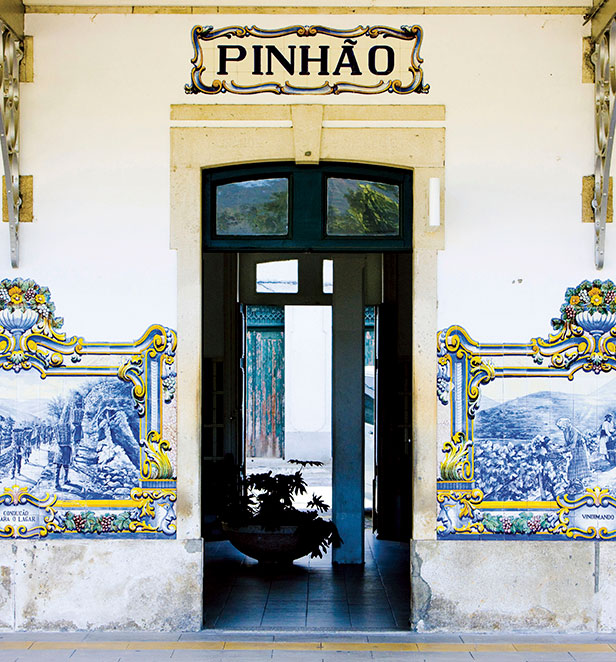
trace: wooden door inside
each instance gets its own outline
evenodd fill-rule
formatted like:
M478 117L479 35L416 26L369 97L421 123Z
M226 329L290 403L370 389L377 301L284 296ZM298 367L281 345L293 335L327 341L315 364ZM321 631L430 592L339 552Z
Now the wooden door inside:
M384 254L384 302L377 308L376 323L376 391L375 472L373 526L380 539L409 542L411 536L411 442L412 438L411 397L411 332L412 328L411 309L412 284L411 279L412 260L410 253Z

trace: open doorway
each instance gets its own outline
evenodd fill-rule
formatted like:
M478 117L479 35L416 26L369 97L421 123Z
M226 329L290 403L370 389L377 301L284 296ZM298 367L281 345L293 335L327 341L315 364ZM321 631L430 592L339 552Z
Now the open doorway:
M307 484L307 492L296 496L295 506L304 509L314 493L329 505L332 499L331 380L331 308L327 306L288 305L284 306L263 306L247 305L245 309L246 325L246 378L245 393L246 413L245 470L247 475L261 472L288 473L299 465L288 466L290 460L309 461L302 471Z
M207 181L206 211L214 221L205 234L212 245L204 253L203 501L204 533L214 546L206 546L206 607L209 626L267 627L281 600L297 604L284 612L288 627L319 627L317 613L310 609L310 599L336 605L341 627L368 627L366 613L376 628L408 626L408 522L399 522L405 508L410 516L410 456L408 446L410 423L410 387L399 378L406 354L410 358L410 252L400 249L409 238L401 211L392 231L391 201L402 209L409 196L404 175L374 186L366 179L344 180L313 169L303 169L286 182L280 171L260 180L244 179L236 191L226 171L220 180ZM226 549L219 523L225 501L237 491L245 473L283 463L289 459L323 460L325 468L308 477L309 493L320 490L343 537L343 547L321 560L298 561L292 569L264 577L258 566ZM389 225L380 237L375 229L351 238L339 232L356 232L344 218L344 200L361 200L355 207L365 210L385 195ZM297 208L303 181L319 185L341 210L335 223L323 225L323 199L319 194L303 200L305 207L321 205L320 217ZM239 604L250 594L241 592L250 585L258 592L252 614ZM242 220L242 201L246 196L252 200L247 220ZM257 210L269 209L275 222L271 229ZM381 591L372 595L370 610L366 606L365 587ZM302 249L299 253L282 250L285 241ZM366 530L365 512L375 514ZM407 325L408 347L400 330ZM316 219L316 233L305 227ZM384 538L399 538L402 542L385 543ZM304 213L303 227L293 223ZM277 252L261 252L264 246L276 248ZM383 579L394 576L387 589ZM403 493L405 479L409 487L408 495ZM373 525L382 540L373 537ZM335 585L334 595L324 588ZM316 241L320 250L308 249ZM269 188L265 200L258 196Z
M399 276L406 279L410 265L403 255L383 256L383 303L363 308L363 398L365 430L363 564L335 565L330 551L323 559L300 559L291 567L272 571L234 550L219 527L220 508L243 474L270 470L283 472L286 459L322 459L325 466L307 471L308 497L317 492L332 506L331 419L332 306L306 305L284 305L284 299L277 299L279 305L244 304L237 281L241 261L255 264L264 259L279 261L282 256L211 254L204 256L204 281L221 294L204 303L209 331L204 331L204 357L212 387L204 386L204 406L209 404L214 410L203 414L204 442L216 437L218 457L204 457L203 507L206 542L205 577L206 627L253 628L316 628L321 627L395 629L408 627L409 599L408 540L397 533L409 525L399 523L401 511L380 516L376 503L387 509L400 507L405 469L399 462L405 458L405 417L410 417L409 407L399 406L405 398L403 358L395 329L404 327L405 296L396 285ZM207 356L208 339L218 319L222 331L219 357ZM381 408L386 419L386 439L380 440L377 430ZM387 357L376 369L380 342L387 344ZM379 533L378 519L397 525ZM395 326L389 333L382 320ZM410 458L406 457L406 471L410 471ZM216 301L220 309L217 315L213 308ZM385 382L379 380L382 368Z
M248 305L245 310L246 326L246 382L245 393L246 413L245 470L247 474L269 471L276 473L286 470L285 462L296 460L318 462L323 466L308 465L302 470L308 486L307 493L296 497L296 506L304 508L315 493L328 504L332 504L332 440L331 417L332 345L332 323L331 306L303 305L271 306ZM376 306L366 306L364 320L364 431L365 447L364 470L364 511L371 528L375 479L375 367L376 347L375 338ZM284 268L278 273L268 275L267 287L280 287L287 276ZM332 289L332 260L324 260L327 275L326 288ZM276 262L271 266L284 266L285 262Z

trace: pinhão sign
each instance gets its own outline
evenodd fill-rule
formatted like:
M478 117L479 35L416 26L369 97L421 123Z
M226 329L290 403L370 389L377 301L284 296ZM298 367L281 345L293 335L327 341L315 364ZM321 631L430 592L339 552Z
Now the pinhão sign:
M422 59L419 53L423 35L421 26L403 26L399 29L385 26L359 26L353 29L335 29L317 25L313 26L294 26L273 30L251 27L233 26L216 29L211 26L195 26L190 33L195 53L192 59L191 83L184 87L187 94L214 94L228 92L239 94L254 94L268 92L279 94L315 94L324 95L351 92L366 94L392 93L403 94L429 92L429 85L423 83Z

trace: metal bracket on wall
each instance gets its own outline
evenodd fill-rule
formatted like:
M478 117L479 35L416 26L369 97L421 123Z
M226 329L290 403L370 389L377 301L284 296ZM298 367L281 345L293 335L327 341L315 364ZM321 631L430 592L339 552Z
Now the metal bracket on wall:
M594 211L595 245L595 264L598 270L603 268L605 253L605 240L610 171L616 121L615 103L616 97L616 20L613 19L596 44L592 58L595 65L595 168L594 179L595 189L592 204Z
M0 81L2 96L0 107L0 147L2 154L3 171L5 181L9 231L11 267L17 268L19 264L18 226L21 201L19 182L19 72L20 62L24 55L23 44L11 29L0 20L0 29L2 52L2 60L0 66Z

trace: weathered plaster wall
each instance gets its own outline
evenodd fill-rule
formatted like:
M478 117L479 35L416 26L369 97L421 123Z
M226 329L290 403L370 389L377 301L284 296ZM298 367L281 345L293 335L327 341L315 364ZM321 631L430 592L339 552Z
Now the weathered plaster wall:
M416 629L489 631L496 629L587 632L613 632L616 627L616 614L611 597L616 589L616 549L611 542L564 542L442 541L413 543L413 625Z
M15 541L5 540L0 548L0 629L36 630L121 629L148 630L195 630L201 627L202 541L158 541L136 540L120 544L116 541Z
M595 591L595 604L597 604L597 630L604 631L612 631L616 630L616 609L613 598L616 587L616 548L609 543L595 543L596 574Z
M480 541L476 542L456 541L435 542L420 541L413 543L413 562L415 574L413 597L413 623L416 628L457 631L488 631L496 629L519 630L588 631L612 629L613 625L603 612L606 608L604 597L614 587L612 553L607 551L610 559L600 565L600 593L595 593L595 543L581 542L534 542ZM602 554L606 548L612 549L609 543L600 543Z

